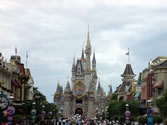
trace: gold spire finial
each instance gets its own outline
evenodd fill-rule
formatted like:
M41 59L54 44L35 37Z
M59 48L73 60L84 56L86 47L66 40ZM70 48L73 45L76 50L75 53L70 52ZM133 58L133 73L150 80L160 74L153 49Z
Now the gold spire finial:
M88 25L88 34L87 39L87 43L86 47L89 48L91 48L90 38L89 31L89 23Z
M73 65L75 65L75 54L73 57Z
M88 25L88 33L89 31L89 23Z

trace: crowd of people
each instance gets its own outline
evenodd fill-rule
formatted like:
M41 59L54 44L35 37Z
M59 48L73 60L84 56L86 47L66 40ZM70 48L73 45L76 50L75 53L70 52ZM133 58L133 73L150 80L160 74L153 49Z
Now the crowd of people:
M119 119L115 119L109 118L111 119L105 119L104 117L100 117L90 118L89 119L78 114L76 114L76 115L70 118L59 117L57 118L53 117L52 119L47 119L47 118L42 120L38 119L39 120L35 120L37 121L33 123L31 122L33 121L25 119L21 121L14 123L14 125L126 125L125 123L118 120ZM136 121L132 121L127 125L141 125L141 124L138 124L140 123ZM164 123L158 124L154 123L154 125L165 125ZM144 124L142 124L143 125L147 125L146 123Z

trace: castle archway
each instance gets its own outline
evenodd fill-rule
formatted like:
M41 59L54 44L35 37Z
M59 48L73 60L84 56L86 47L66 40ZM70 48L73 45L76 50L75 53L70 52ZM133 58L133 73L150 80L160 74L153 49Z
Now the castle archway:
M82 109L81 108L77 108L75 111L75 115L76 114L82 115L83 113Z

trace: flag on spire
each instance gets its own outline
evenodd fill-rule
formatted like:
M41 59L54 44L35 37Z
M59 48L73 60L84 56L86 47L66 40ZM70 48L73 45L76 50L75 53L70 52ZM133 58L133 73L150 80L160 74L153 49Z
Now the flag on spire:
M128 65L130 61L129 62L130 58L129 60L129 55L130 51L128 47L128 52L124 55L128 55Z
M124 55L129 55L129 49L128 47L128 52Z
M17 46L15 46L15 55L17 55Z
M126 55L129 55L129 52L127 52Z

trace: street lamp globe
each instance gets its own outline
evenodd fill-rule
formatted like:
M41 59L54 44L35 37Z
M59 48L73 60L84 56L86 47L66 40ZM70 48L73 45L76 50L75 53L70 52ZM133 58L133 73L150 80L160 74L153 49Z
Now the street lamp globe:
M129 111L129 104L127 104L125 106L127 111L128 109Z
M124 105L127 107L129 107L129 104Z
M10 95L9 100L13 101L12 100L14 99L13 95Z
M105 110L107 113L108 109L108 106L106 106Z
M63 107L61 107L61 112L63 112Z
M9 100L10 105L12 105L14 100L14 99L13 95L10 95Z

